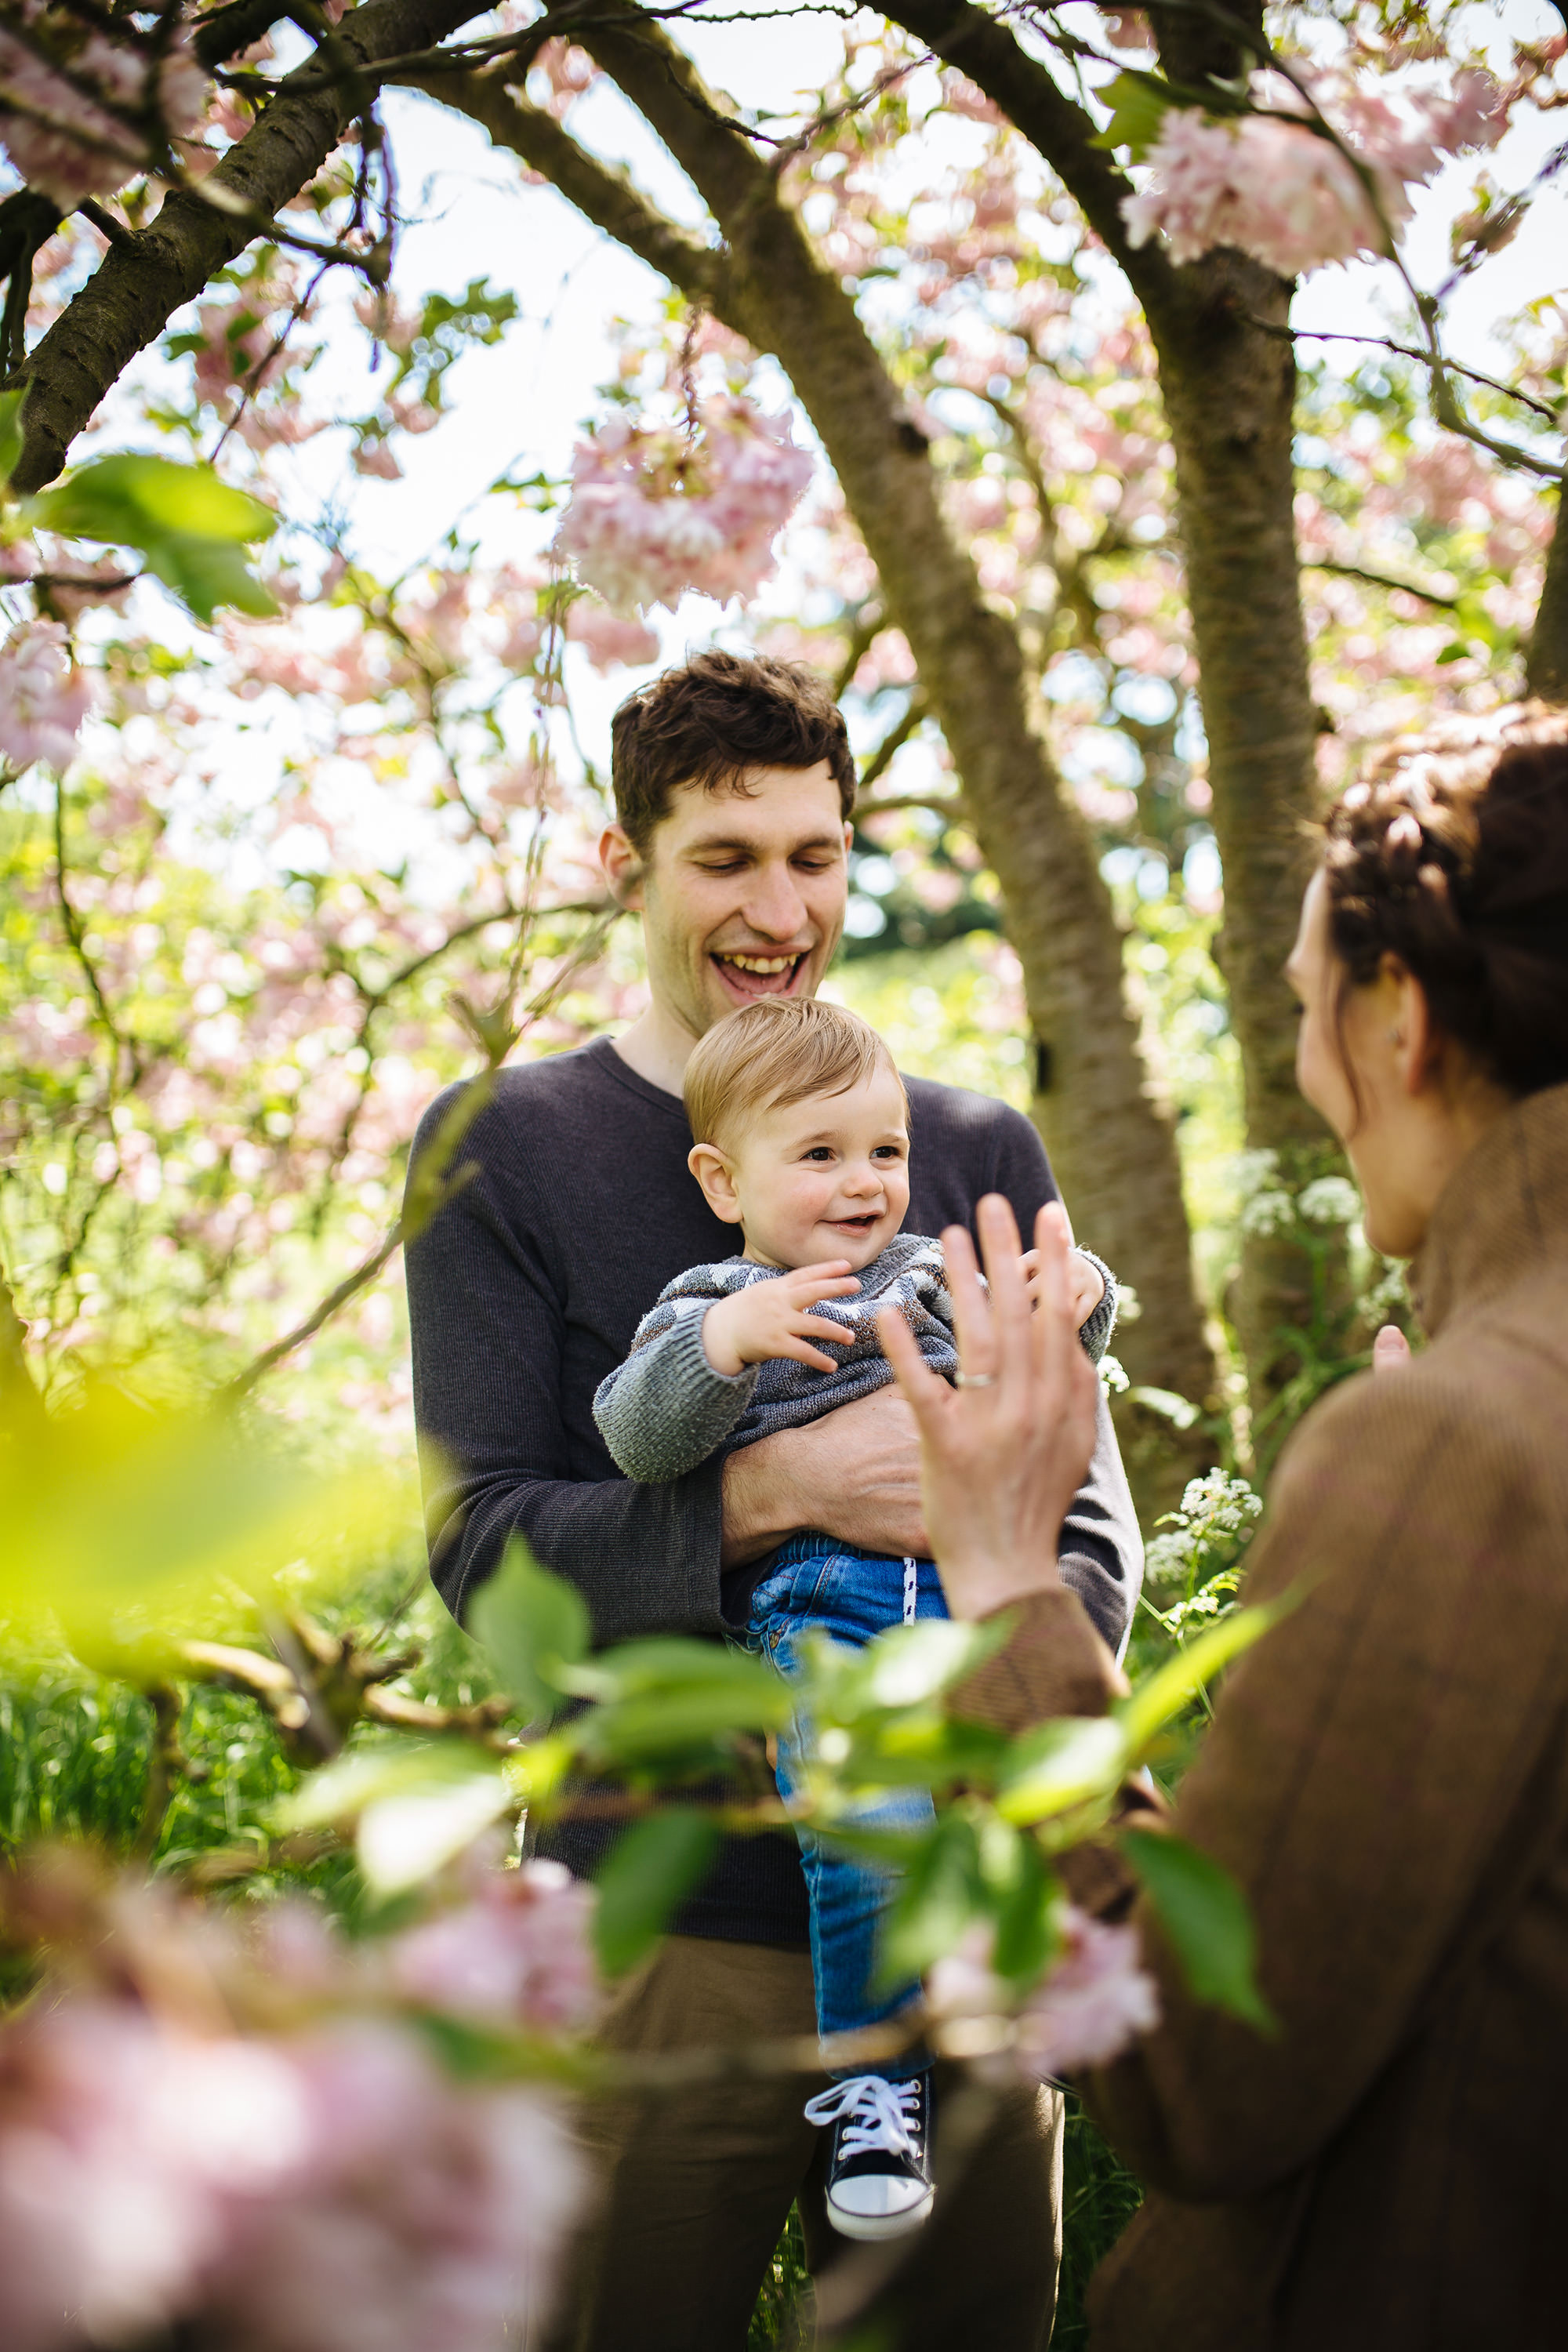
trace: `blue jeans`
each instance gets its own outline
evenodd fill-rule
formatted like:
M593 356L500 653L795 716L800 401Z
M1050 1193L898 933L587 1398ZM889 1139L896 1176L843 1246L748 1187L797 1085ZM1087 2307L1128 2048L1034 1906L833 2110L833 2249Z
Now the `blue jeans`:
M877 1634L901 1622L949 1614L934 1564L842 1549L829 1537L813 1533L793 1538L781 1549L767 1577L752 1592L747 1645L767 1656L787 1678L797 1671L803 1637L815 1631L847 1646L863 1647ZM919 1994L918 1983L874 1988L879 1933L897 1890L897 1872L851 1858L803 1826L799 1835L809 1900L813 1964L818 2027L823 2034L848 2032L895 2016ZM857 1826L919 1830L934 1818L931 1795L921 1789L889 1791L845 1818ZM809 1724L798 1714L778 1741L777 1785L788 1802L812 1737ZM843 2075L872 2070L897 2078L921 2070L929 2061L922 2053L909 2053L875 2070L859 2066L838 2070Z

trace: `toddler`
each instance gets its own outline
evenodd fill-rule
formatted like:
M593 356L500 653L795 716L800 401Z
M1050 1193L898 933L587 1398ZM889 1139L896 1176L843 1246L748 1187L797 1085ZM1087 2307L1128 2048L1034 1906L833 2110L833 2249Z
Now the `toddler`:
M889 1300L900 1307L931 1366L951 1378L958 1364L938 1242L900 1232L910 1196L908 1097L886 1045L858 1015L820 1001L763 1000L715 1025L693 1052L683 1087L694 1143L689 1162L716 1215L741 1229L743 1254L678 1276L639 1326L627 1360L600 1385L593 1410L615 1460L628 1475L649 1484L668 1480L780 1429L808 1423L892 1381L874 1318ZM834 2126L826 2206L833 2226L849 2238L889 2238L921 2225L931 2207L930 2057L917 2049L881 2068L844 2073L805 2109L809 2120ZM947 1614L933 1563L853 1550L824 1533L805 1533L774 1553L751 1599L747 1642L790 1675L809 1631L859 1646L889 1626ZM897 1883L893 1873L857 1862L803 1827L818 2031L842 2034L896 2015L919 1995L918 1984L875 1989L878 1932ZM1115 1317L1115 1283L1099 1261L1079 1251L1073 1259L1080 1335L1096 1359L1104 1351ZM858 1827L916 1827L932 1817L929 1792L899 1791L856 1813ZM788 1802L811 1734L799 1717L779 1741L778 1787Z

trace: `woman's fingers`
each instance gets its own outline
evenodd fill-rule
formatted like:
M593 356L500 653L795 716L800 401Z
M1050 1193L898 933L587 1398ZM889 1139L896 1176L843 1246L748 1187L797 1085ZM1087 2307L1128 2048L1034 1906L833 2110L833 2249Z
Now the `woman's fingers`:
M1021 1269L1021 1242L1011 1205L1001 1194L987 1194L978 1204L977 1217L985 1272L989 1286L994 1343L991 1360L982 1368L1007 1382L1027 1373L1031 1308L1026 1278Z
M1067 1348L1078 1346L1076 1319L1073 1315L1069 1270L1070 1226L1059 1202L1044 1205L1037 1217L1036 1250L1038 1270L1036 1286L1038 1311L1034 1317L1030 1333L1038 1370L1051 1394L1068 1375Z
M1411 1350L1407 1338L1399 1327L1391 1324L1381 1327L1374 1339L1373 1351L1373 1370L1380 1373L1400 1370L1408 1365L1411 1360Z
M973 1242L966 1228L955 1225L944 1229L942 1237L948 1290L953 1304L954 1331L961 1369L967 1377L984 1377L995 1371L995 1352L990 1305L980 1276Z

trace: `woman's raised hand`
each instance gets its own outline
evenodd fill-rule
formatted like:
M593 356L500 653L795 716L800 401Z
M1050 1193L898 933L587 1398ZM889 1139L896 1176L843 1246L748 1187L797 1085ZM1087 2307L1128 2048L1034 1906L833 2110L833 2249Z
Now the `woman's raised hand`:
M1082 1482L1093 1450L1099 1384L1095 1369L1079 1340L1068 1271L1070 1234L1064 1211L1055 1202L1042 1209L1036 1223L1039 1307L1032 1313L1016 1226L1009 1202L994 1193L980 1202L977 1219L989 1294L982 1285L968 1231L952 1226L942 1235L961 1365L956 1387L929 1369L900 1309L889 1306L878 1319L882 1345L921 1433L923 1512L952 1617L973 1620L1056 1581L1058 1545L1066 1511Z

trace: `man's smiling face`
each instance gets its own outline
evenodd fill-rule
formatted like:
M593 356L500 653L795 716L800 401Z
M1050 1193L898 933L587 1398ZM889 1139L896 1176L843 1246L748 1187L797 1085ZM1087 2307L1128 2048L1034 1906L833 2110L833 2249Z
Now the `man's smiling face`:
M747 772L745 792L682 789L654 832L647 859L625 901L643 914L650 983L656 1003L695 1040L727 1014L763 996L809 997L816 992L841 933L847 900L849 830L842 817L839 788L825 761L809 769L761 768ZM615 826L603 845L606 869L615 871Z

